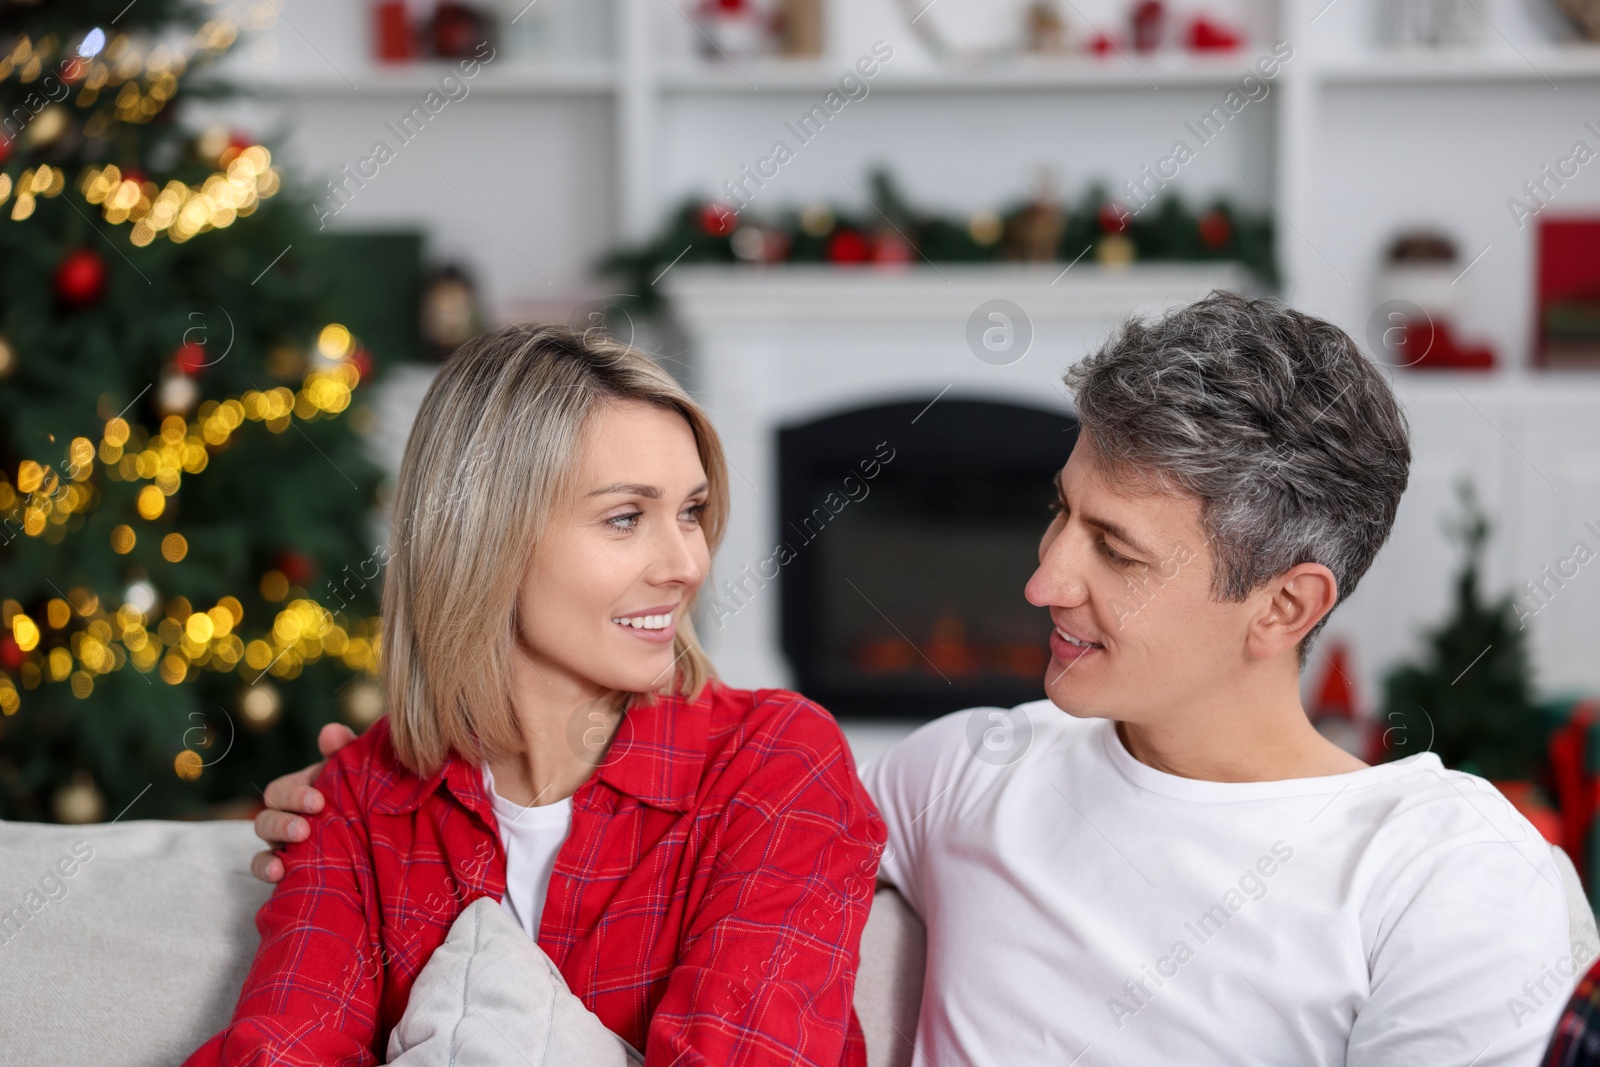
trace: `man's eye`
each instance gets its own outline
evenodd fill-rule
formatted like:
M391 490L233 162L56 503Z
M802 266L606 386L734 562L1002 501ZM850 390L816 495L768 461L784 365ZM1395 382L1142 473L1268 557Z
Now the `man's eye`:
M1064 515L1067 510L1065 503L1058 499L1048 503L1047 510L1054 515Z
M1101 539L1099 546L1102 553L1115 564L1122 565L1132 564L1133 560L1118 553L1110 547L1108 543Z

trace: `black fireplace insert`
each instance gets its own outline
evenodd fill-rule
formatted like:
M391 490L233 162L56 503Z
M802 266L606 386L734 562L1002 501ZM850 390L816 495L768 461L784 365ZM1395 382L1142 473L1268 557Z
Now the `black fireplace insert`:
M1022 588L1037 565L1038 542L1050 518L1053 475L1065 461L1077 438L1077 421L1067 414L1019 405L941 397L864 407L778 431L780 530L787 550L780 559L781 639L802 691L840 717L930 717L974 705L1009 706L1043 696L1043 674L1049 661L1047 612L1025 601Z

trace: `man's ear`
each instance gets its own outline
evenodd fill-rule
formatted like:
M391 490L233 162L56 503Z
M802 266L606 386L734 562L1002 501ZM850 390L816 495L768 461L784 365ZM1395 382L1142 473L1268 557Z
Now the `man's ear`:
M1331 570L1322 564L1308 562L1295 565L1271 581L1264 590L1263 606L1251 623L1247 633L1247 650L1255 658L1268 659L1298 644L1315 625L1333 609L1338 599L1337 581Z

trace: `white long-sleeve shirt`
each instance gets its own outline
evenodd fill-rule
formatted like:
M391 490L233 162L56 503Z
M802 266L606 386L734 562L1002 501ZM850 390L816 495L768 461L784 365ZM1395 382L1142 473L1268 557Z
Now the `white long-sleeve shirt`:
M1536 1064L1576 978L1564 891L1548 845L1482 778L1446 770L1432 752L1338 776L1228 784L1177 777L1140 763L1125 749L1109 719L1077 719L1041 700L1006 712L989 708L953 713L924 726L863 770L863 779L888 824L889 843L880 872L927 922L926 983L916 1038L919 1065L1122 1064L1522 1067Z

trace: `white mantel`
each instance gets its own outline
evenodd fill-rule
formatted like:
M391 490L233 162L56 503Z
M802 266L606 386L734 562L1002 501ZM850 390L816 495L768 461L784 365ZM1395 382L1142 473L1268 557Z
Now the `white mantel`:
M731 576L769 556L777 540L775 431L781 426L885 402L937 397L1006 401L1046 409L1070 411L1060 377L1064 369L1103 341L1114 324L1129 313L1151 314L1201 297L1214 288L1248 287L1249 275L1234 264L1105 268L1084 262L1063 273L1061 266L922 266L900 269L676 267L662 282L691 343L691 386L720 431L731 467L732 513L715 568L717 589ZM750 686L789 685L793 678L779 647L777 587L765 587L719 630L706 614L701 630L721 672L732 684ZM982 361L967 344L967 320L980 305L999 297L1021 307L1034 329L1030 348L1020 360L1005 367Z

